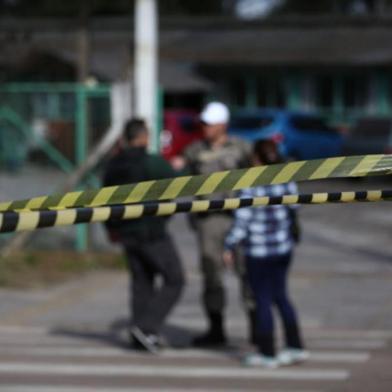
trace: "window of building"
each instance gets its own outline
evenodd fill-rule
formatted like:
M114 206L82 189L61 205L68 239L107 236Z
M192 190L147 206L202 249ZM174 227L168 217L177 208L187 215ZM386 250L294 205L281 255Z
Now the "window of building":
M268 89L267 81L262 79L257 81L256 99L257 103L258 106L265 107L269 106Z
M245 78L235 78L230 81L230 89L229 87L231 102L234 106L242 107L245 106L246 102L246 85Z
M333 106L334 92L334 84L333 77L329 76L320 76L316 78L315 85L315 99L317 107L326 108L330 108Z
M326 119L322 117L318 116L305 115L295 115L291 117L291 123L297 130L312 132L316 131L327 132L336 132L335 128L330 127Z
M266 127L272 124L275 118L272 115L242 116L234 116L231 121L231 125L233 128L245 130L249 131L250 130L258 130L261 128Z
M277 78L262 78L258 79L257 84L257 93L256 91L257 99L257 105L261 107L271 107L282 108L286 106L286 96L283 78L275 77Z
M366 106L369 100L370 91L369 90L369 78L365 77L357 76L348 76L343 79L343 102L345 108L362 108Z

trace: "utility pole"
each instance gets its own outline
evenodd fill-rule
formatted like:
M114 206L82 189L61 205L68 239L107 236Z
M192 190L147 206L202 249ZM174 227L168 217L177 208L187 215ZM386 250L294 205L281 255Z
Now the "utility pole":
M77 37L77 77L79 83L85 83L89 75L89 59L90 51L88 26L88 22L90 10L90 4L89 0L86 0L81 2L78 18Z
M157 102L158 92L157 69L158 64L157 47L158 26L157 25L157 7L156 0L136 0L135 9L135 51L134 70L135 112L137 116L145 120L151 132L151 137L150 148L153 152L157 152L159 146L157 120Z
M89 75L89 65L90 47L88 26L90 10L90 0L83 0L80 5L78 20L77 41L77 73L78 85L75 96L76 100L75 133L75 162L78 167L82 166L87 158L89 139L89 130L87 113L88 107L85 84ZM76 249L79 251L85 251L88 247L88 232L89 230L87 225L78 225L76 228Z

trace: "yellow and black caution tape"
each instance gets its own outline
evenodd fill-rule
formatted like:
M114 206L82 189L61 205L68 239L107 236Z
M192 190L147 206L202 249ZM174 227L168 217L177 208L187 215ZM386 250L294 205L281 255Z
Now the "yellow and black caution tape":
M167 179L141 182L134 184L107 187L99 189L73 192L0 203L0 211L40 210L45 209L59 209L79 207L90 207L108 205L136 203L151 201L173 200L180 197L208 195L214 193L232 191L263 185L285 183L291 181L298 181L345 177L357 177L392 174L392 155L366 155L364 156L340 157L294 162L212 173L207 175L187 176Z
M10 232L28 230L34 230L39 228L97 222L112 221L127 219L135 219L145 216L165 216L183 212L202 212L228 210L232 210L240 208L272 205L311 204L317 204L346 202L374 202L383 200L392 202L392 190L375 190L370 191L318 193L295 195L288 195L273 197L239 198L230 198L218 200L200 200L185 202L153 202L141 204L105 206L101 207L86 207L57 210L24 211L18 212L12 211L0 213L0 232Z

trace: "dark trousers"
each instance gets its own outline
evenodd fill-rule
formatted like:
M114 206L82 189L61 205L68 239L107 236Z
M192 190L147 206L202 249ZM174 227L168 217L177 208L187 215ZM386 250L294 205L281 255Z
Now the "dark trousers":
M197 219L196 224L197 229L200 253L201 268L203 283L203 288L202 301L207 314L223 313L226 303L226 296L223 282L224 268L222 257L224 239L232 223L232 217L226 214L213 213Z
M201 269L203 281L203 289L202 302L207 313L223 313L226 305L226 297L223 279L225 268L222 259L223 246L225 237L231 226L233 221L231 215L224 213L209 213L203 217L196 218L195 225L197 229L200 253ZM236 269L241 281L241 294L246 310L254 309L254 303L252 293L248 286L248 281L243 263L242 257L237 254L238 262Z
M296 312L289 298L287 284L288 273L291 260L291 254L290 254L260 258L246 257L248 278L255 297L257 318L257 341L260 352L265 355L270 356L275 356L274 331L273 306L276 306L283 322L286 344L290 348L303 348Z
M138 327L145 333L157 334L159 331L165 319L179 298L184 284L184 276L182 267L174 245L169 237L165 237L148 241L139 241L128 239L124 244L131 276L131 306L133 315L134 325ZM158 276L162 280L157 282Z

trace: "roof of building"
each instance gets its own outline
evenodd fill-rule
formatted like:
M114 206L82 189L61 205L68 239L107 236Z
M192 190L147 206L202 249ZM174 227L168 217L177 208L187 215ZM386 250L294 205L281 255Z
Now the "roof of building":
M190 64L210 65L291 66L392 66L392 18L363 18L297 17L270 19L248 22L216 18L198 19L163 19L160 24L160 57L163 62L161 69L161 79L166 88L178 91L185 90L204 90L209 88L208 83L195 74ZM23 62L30 50L47 51L70 63L76 63L76 39L78 31L71 20L21 20L1 19L0 32L1 66L6 67ZM90 63L92 71L107 80L120 79L128 72L131 61L133 34L132 22L127 18L93 19L88 27L91 32L91 48Z
M262 21L228 23L223 21L218 21L214 24L205 22L198 25L194 22L191 28L175 27L174 23L162 30L160 47L162 56L167 59L191 61L203 64L218 64L279 65L386 65L392 64L392 18L360 18L292 17L277 19L273 18Z

